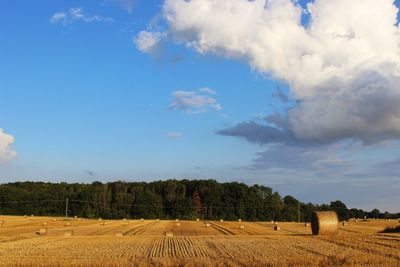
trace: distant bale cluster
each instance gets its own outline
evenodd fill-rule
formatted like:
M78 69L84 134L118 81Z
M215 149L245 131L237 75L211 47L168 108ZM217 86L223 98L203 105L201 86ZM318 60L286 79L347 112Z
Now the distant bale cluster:
M338 217L336 212L332 211L317 211L319 212L314 212L311 219L311 226L313 235L330 235L337 234L338 230Z

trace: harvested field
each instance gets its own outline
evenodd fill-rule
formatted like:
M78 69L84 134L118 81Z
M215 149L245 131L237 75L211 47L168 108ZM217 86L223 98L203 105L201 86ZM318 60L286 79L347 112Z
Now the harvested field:
M379 233L386 227L399 225L398 221L386 221L380 220L370 221L350 222L345 226L340 225L338 234L334 236L312 236L310 227L305 227L303 223L279 223L280 231L274 231L274 224L269 222L207 221L211 227L205 227L205 221L190 221L180 220L180 226L176 226L176 220L107 220L107 225L101 225L98 220L69 220L70 225L66 226L63 218L36 217L32 219L14 216L0 216L4 224L0 229L0 266L30 266L95 266L99 265L126 266L145 266L149 265L164 266L264 266L268 265L285 266L291 265L302 266L353 265L400 266L400 233ZM47 235L35 235L46 221ZM74 234L69 238L65 238L64 234L69 231Z

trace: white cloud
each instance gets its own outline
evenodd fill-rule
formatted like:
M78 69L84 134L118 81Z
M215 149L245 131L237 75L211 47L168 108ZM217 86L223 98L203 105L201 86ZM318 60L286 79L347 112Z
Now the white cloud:
M222 106L218 103L216 99L207 95L202 95L195 91L173 91L172 94L172 100L169 109L177 109L189 114L207 112L208 108L216 111L222 110Z
M64 26L66 26L79 21L87 23L96 22L104 22L106 23L115 21L111 18L105 17L97 15L91 15L85 14L83 8L79 7L75 8L71 8L68 12L63 12L61 11L56 13L50 18L50 22L56 24L60 24Z
M217 93L217 92L207 87L203 88L202 88L197 91L207 94L216 95Z
M141 31L134 39L133 41L139 51L150 54L156 54L162 49L161 42L163 40L164 36L163 34L159 32Z
M254 70L289 83L291 97L300 103L289 111L286 118L288 131L299 140L322 142L333 142L344 139L358 140L367 143L400 138L400 132L400 45L400 32L397 23L398 10L392 0L316 0L308 4L307 9L311 19L307 27L301 23L304 10L293 0L229 0L165 0L163 7L163 15L168 25L168 38L192 48L203 54L212 54L246 61Z
M17 154L12 148L12 144L14 143L14 137L8 134L4 133L3 129L0 129L0 165L6 164L7 163L15 158L16 158Z
M183 137L183 134L179 132L169 132L165 134L166 137L172 139L178 139Z

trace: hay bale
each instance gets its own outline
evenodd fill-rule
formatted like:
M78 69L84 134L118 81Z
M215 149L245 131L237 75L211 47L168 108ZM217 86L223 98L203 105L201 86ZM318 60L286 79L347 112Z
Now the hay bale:
M66 226L70 226L72 224L69 222L67 222L63 225Z
M104 221L100 224L104 226L105 225L107 225L107 223L108 222Z
M57 221L58 220L54 218L53 221Z
M46 222L42 223L42 226L47 226L48 224L49 223Z
M37 230L35 233L38 235L47 235L47 227L41 227L38 232Z
M74 215L74 219L77 219L79 217L75 216Z
M205 223L205 225L204 223L205 227L210 227L210 223Z
M201 219L197 218L196 221L199 222L200 220Z
M72 237L73 235L73 230L68 230L64 232L64 237Z
M239 225L239 229L244 229L245 228L244 225Z
M0 221L0 228L3 227L3 226L5 222L6 221Z
M173 237L173 232L165 232L165 236L168 237Z
M276 231L280 231L280 227L276 225L274 227L275 232Z
M144 221L144 218L141 218L140 221Z
M220 222L223 222L225 220L221 219L220 218Z
M308 222L304 223L305 228L306 227L309 227L310 225L310 223L306 223Z
M123 218L123 221L126 221L126 218Z
M242 220L240 219L238 219L238 222L242 222Z
M24 215L24 218L27 218L27 215Z
M99 221L102 221L102 218L98 218Z
M177 222L176 225L178 227L181 225L180 222Z
M124 237L123 232L119 231L115 231L117 232L114 232L114 236L117 237L123 237L123 235Z
M347 222L343 221L342 224L342 226L347 226Z
M320 211L318 212L314 212L312 216L311 225L313 235L332 235L337 233L338 231L338 217L336 212L332 211Z
M177 222L179 222L179 219L174 220Z

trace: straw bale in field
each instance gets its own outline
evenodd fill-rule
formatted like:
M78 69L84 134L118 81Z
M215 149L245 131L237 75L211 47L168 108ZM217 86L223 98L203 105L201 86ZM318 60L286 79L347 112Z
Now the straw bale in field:
M2 227L5 222L4 221L0 221L0 227Z
M240 219L238 219L238 222L242 222L242 220Z
M72 237L73 235L73 230L68 230L64 232L64 237Z
M47 226L48 224L49 223L46 222L42 223L42 226Z
M274 229L275 231L279 231L280 229L280 227L276 225L275 224Z
M47 227L41 227L38 232L37 230L35 233L39 235L47 235Z
M343 221L342 224L343 226L347 226L347 222Z
M66 226L70 226L72 224L69 222L67 222L63 225Z
M321 211L317 212L314 212L312 216L311 224L312 232L314 235L329 235L336 234L338 231L338 217L336 212L332 211Z
M176 226L180 226L181 225L179 221L178 223L177 221Z
M169 237L173 237L173 232L165 232L165 236Z
M244 225L239 225L239 229L244 229L245 228Z
M225 220L221 219L220 218L220 222L223 222Z
M57 221L58 220L54 218L53 221Z
M306 227L309 227L310 225L310 223L306 223L308 222L304 223L305 228Z
M103 225L107 225L107 223L108 222L104 221L100 224Z
M210 227L210 223L205 223L205 225L204 223L205 227Z
M200 220L201 219L197 218L196 221L199 222Z

